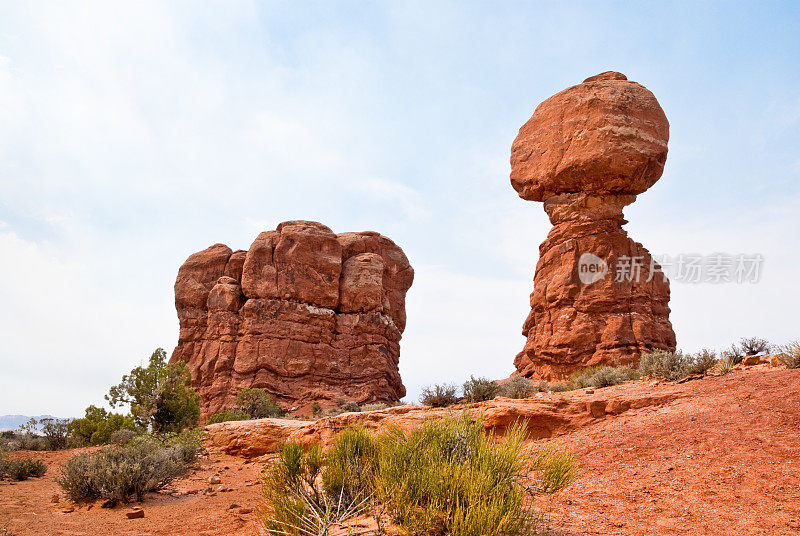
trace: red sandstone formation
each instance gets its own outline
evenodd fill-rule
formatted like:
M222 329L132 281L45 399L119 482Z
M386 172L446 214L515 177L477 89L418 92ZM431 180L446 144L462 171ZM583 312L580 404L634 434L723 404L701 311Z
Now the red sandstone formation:
M553 227L540 249L531 298L531 311L522 328L527 344L514 361L519 374L551 380L562 380L575 371L593 365L635 363L643 352L655 349L675 350L675 337L669 318L669 283L646 249L626 236L623 209L661 177L666 159L670 124L652 92L617 72L604 72L552 96L540 104L513 143L511 155L511 184L523 199L542 202Z
M204 416L232 406L239 390L248 387L266 388L283 406L300 406L316 401L330 403L342 398L360 403L395 402L406 394L398 370L401 335L405 326L405 294L412 284L414 272L402 250L389 239L375 232L334 234L329 228L316 222L292 221L280 224L276 230L260 233L248 251L234 251L220 243L190 256L180 268L175 285L175 298L181 333L171 361L184 360L191 369L194 384L201 396Z

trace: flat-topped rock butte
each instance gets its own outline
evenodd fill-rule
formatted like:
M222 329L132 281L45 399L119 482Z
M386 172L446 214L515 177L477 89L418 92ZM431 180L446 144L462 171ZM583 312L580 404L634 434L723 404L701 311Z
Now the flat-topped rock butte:
M530 313L522 329L527 342L514 361L519 375L559 381L590 365L635 363L642 353L655 349L675 350L676 341L669 318L669 281L644 247L626 236L623 209L661 178L666 160L670 124L652 92L618 72L603 72L554 95L541 103L519 132L511 151L511 183L522 199L542 202L553 227L540 247L540 257L536 267ZM626 264L631 268L620 278L616 269Z
M190 256L180 268L175 285L175 302L180 324L180 336L171 360L184 360L190 367L194 386L200 394L202 414L206 416L234 405L237 393L243 388L256 387L265 389L285 408L299 408L319 401L325 408L343 399L360 403L397 402L406 392L399 373L400 339L406 323L405 297L415 275L403 251L391 240L375 232L335 234L320 222L290 221L279 224L276 230L261 233L247 251L234 251L220 243Z

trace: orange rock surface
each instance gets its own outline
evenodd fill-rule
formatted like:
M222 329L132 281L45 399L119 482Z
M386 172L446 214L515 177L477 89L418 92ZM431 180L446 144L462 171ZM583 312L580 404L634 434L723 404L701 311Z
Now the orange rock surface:
M627 237L623 209L660 178L666 161L669 124L653 93L619 73L607 72L592 77L553 96L541 103L514 141L511 154L511 184L523 199L542 202L553 227L541 246L534 281L530 313L522 328L528 342L514 360L519 375L559 381L590 365L635 363L642 353L656 348L674 351L676 341L669 318L669 282L644 246Z
M248 251L233 251L220 243L190 256L180 269L175 284L175 301L180 323L179 340L171 359L185 361L191 369L194 384L202 399L202 411L205 416L232 406L239 390L248 387L265 388L284 408L298 407L317 401L331 405L339 398L359 403L394 402L406 394L398 369L401 335L405 327L405 295L413 281L414 272L402 250L389 239L375 232L334 234L329 228L316 222L292 221L280 224L276 230L260 233Z

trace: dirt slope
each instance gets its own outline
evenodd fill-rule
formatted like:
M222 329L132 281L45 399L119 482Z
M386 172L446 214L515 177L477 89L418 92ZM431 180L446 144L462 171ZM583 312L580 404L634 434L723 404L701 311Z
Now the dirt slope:
M569 535L800 535L800 371L753 369L722 377L651 387L644 381L594 391L552 395L513 404L494 404L498 415L506 415L509 407L536 413L538 407L569 409L579 427L565 426L552 440L575 451L581 466L581 477L551 503L554 534ZM144 502L145 519L129 520L124 516L128 508L102 509L99 505L63 514L66 501L52 502L59 489L54 480L58 465L73 452L25 453L43 457L52 466L45 477L14 484L0 482L0 529L16 535L168 535L258 535L255 513L239 513L239 507L257 507L262 457L251 461L216 451L200 462L197 470L162 493L153 494ZM597 409L599 400L610 410L626 400L640 400L646 390L653 404L630 408L616 415L596 411L592 418L575 414L575 408ZM219 474L223 488L232 490L204 495L210 476ZM316 429L331 427L320 423Z

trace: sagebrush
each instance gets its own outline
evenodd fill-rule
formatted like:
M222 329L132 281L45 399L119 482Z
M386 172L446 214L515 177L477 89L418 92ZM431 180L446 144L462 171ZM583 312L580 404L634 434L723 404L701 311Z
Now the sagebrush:
M61 474L56 480L71 501L81 503L102 499L118 502L141 501L147 491L158 490L181 474L196 457L200 447L199 432L186 431L181 434L162 438L147 436L135 437L123 446L110 446L95 452L86 452L75 455L61 467Z
M446 407L458 403L460 399L457 394L458 390L455 385L447 384L436 384L422 389L420 398L420 402L424 405L435 407Z

